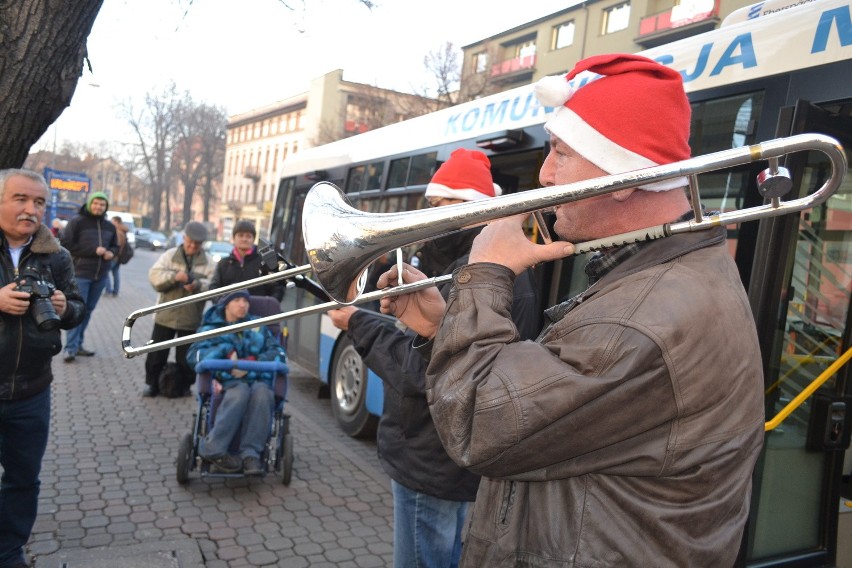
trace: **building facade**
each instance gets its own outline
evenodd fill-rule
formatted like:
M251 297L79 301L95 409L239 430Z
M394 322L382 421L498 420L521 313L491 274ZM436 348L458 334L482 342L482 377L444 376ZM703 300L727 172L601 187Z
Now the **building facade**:
M260 236L267 233L281 168L285 160L302 149L319 145L416 116L434 108L434 101L365 84L343 81L343 70L335 70L311 81L309 91L269 105L230 117L228 122L224 174L218 214L219 238L229 240L234 222L240 219L253 220Z
M550 15L489 37L463 47L462 91L491 94L534 82L545 76L566 73L580 60L593 55L617 52L633 53L715 29L728 14L750 4L751 0L587 0Z

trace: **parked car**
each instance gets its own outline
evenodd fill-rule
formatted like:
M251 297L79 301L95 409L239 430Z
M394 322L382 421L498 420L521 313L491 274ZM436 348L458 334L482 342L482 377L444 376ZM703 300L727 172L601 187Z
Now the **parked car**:
M139 247L138 242L138 238L144 238L145 234L150 233L152 230L145 228L135 228L132 232L134 236L133 244L134 248L145 248L143 247Z
M226 241L206 241L202 247L205 252L212 260L214 264L217 264L220 260L229 256L233 249L233 243Z
M163 232L142 229L137 231L136 236L136 248L147 248L151 250L158 250L166 248L167 237Z
M170 236L167 242L166 248L174 248L181 245L183 241L183 232L179 230L174 230Z

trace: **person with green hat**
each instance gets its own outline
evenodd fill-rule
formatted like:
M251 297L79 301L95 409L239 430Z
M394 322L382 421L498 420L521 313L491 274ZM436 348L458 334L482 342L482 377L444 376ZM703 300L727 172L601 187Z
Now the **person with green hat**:
M73 362L77 356L92 357L95 353L83 347L84 335L92 314L107 284L112 260L117 254L119 249L115 226L105 217L109 204L108 196L102 192L95 192L90 194L85 204L81 206L79 213L69 221L62 234L61 243L72 255L76 281L86 306L85 314L82 323L67 332L64 361L68 363Z

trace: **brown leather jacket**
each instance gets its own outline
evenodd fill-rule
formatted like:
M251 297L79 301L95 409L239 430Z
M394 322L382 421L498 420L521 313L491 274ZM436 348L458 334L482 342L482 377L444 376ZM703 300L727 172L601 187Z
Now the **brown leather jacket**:
M433 347L427 382L430 409L446 449L456 462L483 476L463 549L462 564L467 567L534 566L538 567L731 566L736 558L749 506L752 471L763 441L763 379L754 322L739 276L724 244L723 229L668 238L644 246L571 303L537 341L519 342L509 317L512 277L506 268L490 264L468 265L457 270L445 318Z

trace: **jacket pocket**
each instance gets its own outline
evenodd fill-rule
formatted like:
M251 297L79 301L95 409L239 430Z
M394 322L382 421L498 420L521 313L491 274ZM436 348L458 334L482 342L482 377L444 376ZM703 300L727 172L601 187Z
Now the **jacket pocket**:
M512 481L503 483L503 489L500 508L498 514L498 523L501 527L505 527L509 525L509 519L515 502L516 490L516 482Z

